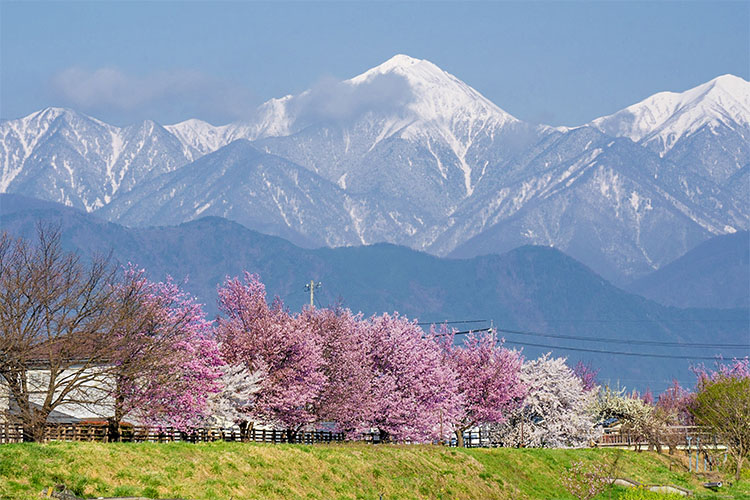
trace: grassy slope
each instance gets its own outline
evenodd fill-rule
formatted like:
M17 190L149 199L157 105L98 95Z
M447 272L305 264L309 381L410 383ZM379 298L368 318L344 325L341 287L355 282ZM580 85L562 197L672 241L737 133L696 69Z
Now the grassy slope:
M333 498L370 499L421 499L425 498L480 499L569 499L560 482L560 474L573 460L611 461L617 452L613 450L568 450L454 449L432 446L376 446L361 444L304 446L300 445L265 445L236 443L190 444L132 444L55 443L46 445L24 444L0 446L0 498L37 498L43 487L62 482L78 493L91 496L108 495L136 495L200 499ZM681 465L674 463L670 473L670 458L649 453L622 452L620 474L645 483L668 483L686 486L696 491L702 490L696 479L690 477ZM717 496L701 495L697 498L750 498L750 481L746 480Z

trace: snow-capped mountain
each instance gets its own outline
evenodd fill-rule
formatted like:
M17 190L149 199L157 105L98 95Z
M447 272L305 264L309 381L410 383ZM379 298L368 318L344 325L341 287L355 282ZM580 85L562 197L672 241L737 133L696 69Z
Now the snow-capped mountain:
M258 151L248 140L240 139L184 167L145 182L142 186L120 196L117 203L111 203L96 213L111 220L124 220L133 226L149 226L175 224L205 216L221 216L268 234L277 235L304 246L344 246L360 244L364 241L381 239L383 234L408 234L415 222L410 209L396 203L385 207L377 201L350 195L340 188L310 171L283 158Z
M133 188L141 181L182 166L189 160L179 139L151 120L123 128L115 127L74 111L61 108L48 108L23 118L0 123L0 190L63 203L67 205L91 211L108 204L118 193Z
M428 61L398 55L350 80L335 82L292 96L272 100L259 107L254 120L218 127L192 120L165 127L186 144L189 151L211 151L236 139L258 140L264 151L282 156L302 165L351 192L370 192L374 183L383 197L404 197L426 208L431 215L445 216L455 209L460 200L470 196L491 163L501 163L552 129L548 127L534 127L523 123L498 107L469 86ZM405 186L416 177L425 181L423 186ZM380 168L386 158L388 163L387 172ZM391 178L387 183L377 182L381 178Z
M428 61L399 55L349 80L325 83L300 94L271 100L259 107L252 120L217 126L195 119L163 127L151 122L119 129L73 111L51 108L18 120L0 122L0 190L66 203L129 225L171 224L216 214L309 245L340 246L388 241L437 254L466 256L507 250L523 244L554 245L611 279L622 282L660 267L711 236L749 228L750 82L727 74L683 93L662 92L619 112L574 129L529 125L508 114L468 85Z
M685 174L675 165L626 139L609 137L590 127L583 127L548 142L542 148L518 160L518 176L510 179L499 191L489 190L453 216L455 222L430 248L438 254L450 248L454 257L497 252L531 242L557 247L585 259L586 263L614 281L621 279L615 270L628 276L642 275L669 262L711 235L734 231L747 225L747 203L734 199L729 192L707 179Z
M661 92L613 114L592 121L592 125L609 135L629 138L635 142L654 143L655 150L663 156L667 152L683 137L694 133L704 126L715 128L722 124L728 126L738 125L746 127L750 124L750 87L746 81L733 75L724 75L682 93L670 92Z
M661 92L611 115L593 120L592 125L609 135L628 138L689 169L695 174L723 183L750 162L750 86L744 79L731 75L724 75L682 93Z

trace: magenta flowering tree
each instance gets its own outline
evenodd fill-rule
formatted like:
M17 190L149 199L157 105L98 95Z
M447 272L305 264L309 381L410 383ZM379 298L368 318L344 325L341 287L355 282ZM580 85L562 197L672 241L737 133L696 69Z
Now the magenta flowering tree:
M463 432L479 424L498 424L504 421L508 413L520 405L525 395L525 388L520 379L522 358L517 351L505 349L493 330L482 335L469 334L462 345L456 345L454 335L446 332L441 334L445 361L457 375L459 405L456 412L452 415L451 425L456 436L458 446L464 447Z
M311 328L315 337L319 339L323 359L322 370L326 378L325 390L320 393L316 403L316 413L320 421L333 422L339 430L352 434L362 433L370 429L376 405L375 387L376 383L371 358L372 347L366 322L362 320L361 315L354 316L348 309L305 309L299 316Z
M666 426L685 426L694 425L694 419L690 411L693 402L694 394L682 388L677 380L673 380L672 385L659 395L655 403L654 414L657 419L662 421L665 427L660 439L668 446L670 455L674 453L678 446L684 443L684 434L676 432L670 432Z
M598 369L594 369L590 364L579 360L573 369L573 373L579 378L585 391L591 391L596 389L598 385L597 382Z
M693 395L691 392L681 387L677 380L673 380L673 384L658 396L655 406L666 414L670 415L670 425L694 425L693 417L690 412L690 407L692 403Z
M647 405L653 406L654 405L655 399L653 393L650 388L647 388L646 392L641 397L642 401Z
M115 287L116 307L115 312L117 329L113 337L117 345L109 373L114 380L114 409L109 431L114 439L119 438L119 423L128 416L149 425L170 426L185 430L200 424L207 415L208 397L220 389L218 380L224 363L220 357L212 326L206 319L201 306L170 279L165 282L155 283L146 279L144 271L131 266L125 271L123 281Z
M415 323L397 315L372 316L365 324L370 348L369 355L373 378L373 408L371 426L378 429L383 440L424 442L443 437L441 433L441 422L444 431L453 420L459 406L458 379L451 366L443 362L442 349L433 337L425 338L423 330Z
M291 441L300 429L316 421L315 406L318 397L325 386L326 379L323 370L323 362L319 339L304 317L291 317L278 300L271 306L267 305L265 288L256 275L245 273L243 281L238 278L229 279L218 289L220 310L225 316L219 319L218 335L225 360L231 364L243 363L250 371L263 370L265 375L255 396L253 415L264 423L280 425L287 429Z
M715 365L715 369L711 370L707 369L703 364L693 367L692 369L698 379L698 387L710 381L715 381L721 379L737 379L737 380L750 378L750 358L733 359L730 363L720 361L716 361Z

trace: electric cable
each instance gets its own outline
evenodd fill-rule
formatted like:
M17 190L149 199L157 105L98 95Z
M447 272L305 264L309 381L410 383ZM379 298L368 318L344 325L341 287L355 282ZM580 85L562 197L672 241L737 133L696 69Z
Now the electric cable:
M743 348L750 349L750 344L726 344L704 343L682 342L656 341L627 339L602 338L570 335L564 335L527 331L514 330L497 328L497 332L530 336L535 336L551 338L597 342L604 342L633 345L647 345L677 347L704 348Z

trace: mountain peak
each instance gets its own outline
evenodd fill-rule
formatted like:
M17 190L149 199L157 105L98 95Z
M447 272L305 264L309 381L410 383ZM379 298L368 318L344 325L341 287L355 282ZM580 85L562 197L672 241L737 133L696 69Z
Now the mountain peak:
M397 54L392 57L377 67L385 71L392 68L407 68L414 65L426 61L419 59L403 54Z
M78 114L76 112L70 109L62 107L58 107L50 106L33 113L23 118L25 120L39 119L52 121L60 116L64 115L69 116Z
M730 92L740 94L744 93L747 94L750 90L750 82L749 82L738 76L730 74L726 74L715 78L708 83L713 84L714 87L718 87Z
M596 119L590 124L610 135L625 136L636 142L660 141L659 151L662 155L671 148L680 137L691 134L706 124L726 123L732 126L731 122L746 126L750 123L750 83L739 77L728 74L723 75L683 92L660 92L611 115Z
M359 84L367 82L380 75L393 74L405 77L412 84L417 81L424 81L425 79L434 81L439 80L457 79L440 68L428 60L414 58L403 54L397 54L386 61L349 80L353 84Z
M517 119L498 107L472 87L428 60L415 58L402 54L397 54L381 64L345 82L357 86L369 84L376 78L386 75L393 75L404 79L413 92L415 98L410 105L411 110L423 120L431 121L454 120L458 117L472 117L501 124L518 121Z

